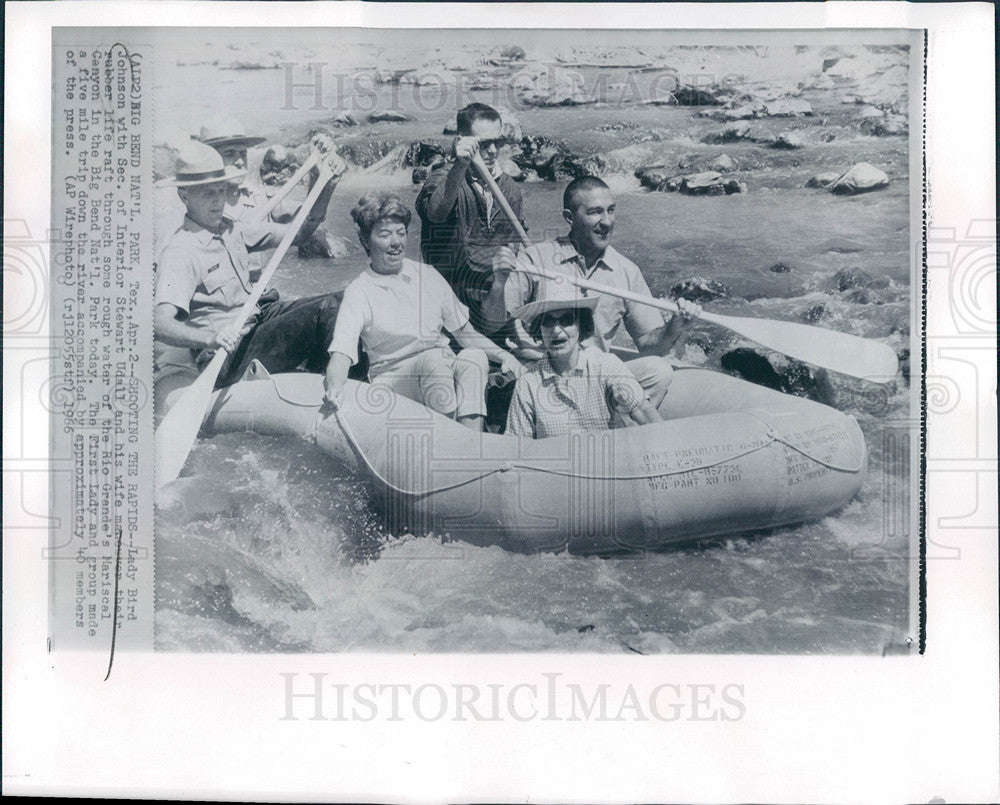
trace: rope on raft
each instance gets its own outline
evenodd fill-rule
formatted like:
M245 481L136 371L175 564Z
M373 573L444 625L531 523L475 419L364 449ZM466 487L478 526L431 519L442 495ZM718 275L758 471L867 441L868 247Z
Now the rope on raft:
M694 472L728 463L778 442L799 453L820 465L834 471L852 473L860 472L864 465L863 461L856 467L842 467L812 456L803 449L776 435L768 422L758 415L750 411L744 412L761 420L768 428L765 441L734 455L727 456L716 461L677 470L629 475L587 474L515 462L505 462L499 466L479 473L461 481L426 490L416 491L405 489L396 485L382 475L367 456L355 437L339 408L334 410L336 420L349 444L362 461L370 473L382 484L395 493L412 497L423 497L463 487L494 475L516 469L584 480L609 481L642 480Z

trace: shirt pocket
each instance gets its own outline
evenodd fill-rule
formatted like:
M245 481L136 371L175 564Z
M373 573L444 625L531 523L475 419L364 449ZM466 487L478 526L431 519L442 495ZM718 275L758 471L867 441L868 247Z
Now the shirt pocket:
M234 307L239 303L242 286L239 280L232 272L221 266L215 270L207 274L202 283L207 297L213 302L228 307Z

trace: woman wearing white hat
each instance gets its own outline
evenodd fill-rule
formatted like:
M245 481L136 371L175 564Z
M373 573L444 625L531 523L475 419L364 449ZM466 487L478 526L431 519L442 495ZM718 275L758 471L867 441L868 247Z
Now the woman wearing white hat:
M662 418L631 372L617 356L581 343L594 335L593 312L599 298L585 296L571 284L551 282L544 285L538 299L519 308L514 314L525 323L534 337L541 339L546 353L518 379L507 420L506 432L513 435L545 438L578 432L608 430L617 416L638 424L658 423Z

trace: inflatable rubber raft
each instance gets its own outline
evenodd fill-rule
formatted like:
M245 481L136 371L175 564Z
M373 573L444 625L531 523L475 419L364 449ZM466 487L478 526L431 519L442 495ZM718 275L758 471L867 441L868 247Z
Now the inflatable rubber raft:
M560 551L600 553L653 548L680 541L784 525L818 518L845 506L860 489L866 470L866 446L855 419L824 405L705 369L680 367L660 411L668 421L645 426L537 440L485 433L481 436L384 387L349 381L344 406L337 412L321 413L322 377L301 373L249 378L216 393L201 433L244 431L305 437L343 462L370 475L374 500L385 514L388 528L440 535L517 551Z

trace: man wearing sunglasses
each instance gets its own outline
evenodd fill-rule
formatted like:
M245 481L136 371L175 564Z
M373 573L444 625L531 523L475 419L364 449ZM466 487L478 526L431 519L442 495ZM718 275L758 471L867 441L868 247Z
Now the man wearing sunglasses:
M435 167L418 195L416 208L421 219L421 248L424 262L434 265L449 282L460 300L469 308L472 325L481 332L495 330L496 326L484 326L481 304L492 284L494 257L500 247L517 240L517 233L489 188L484 185L472 166L472 160L479 155L519 219L523 219L521 190L515 181L501 170L497 156L505 143L499 112L482 103L471 103L459 111L457 117L458 135L453 144L453 161Z

